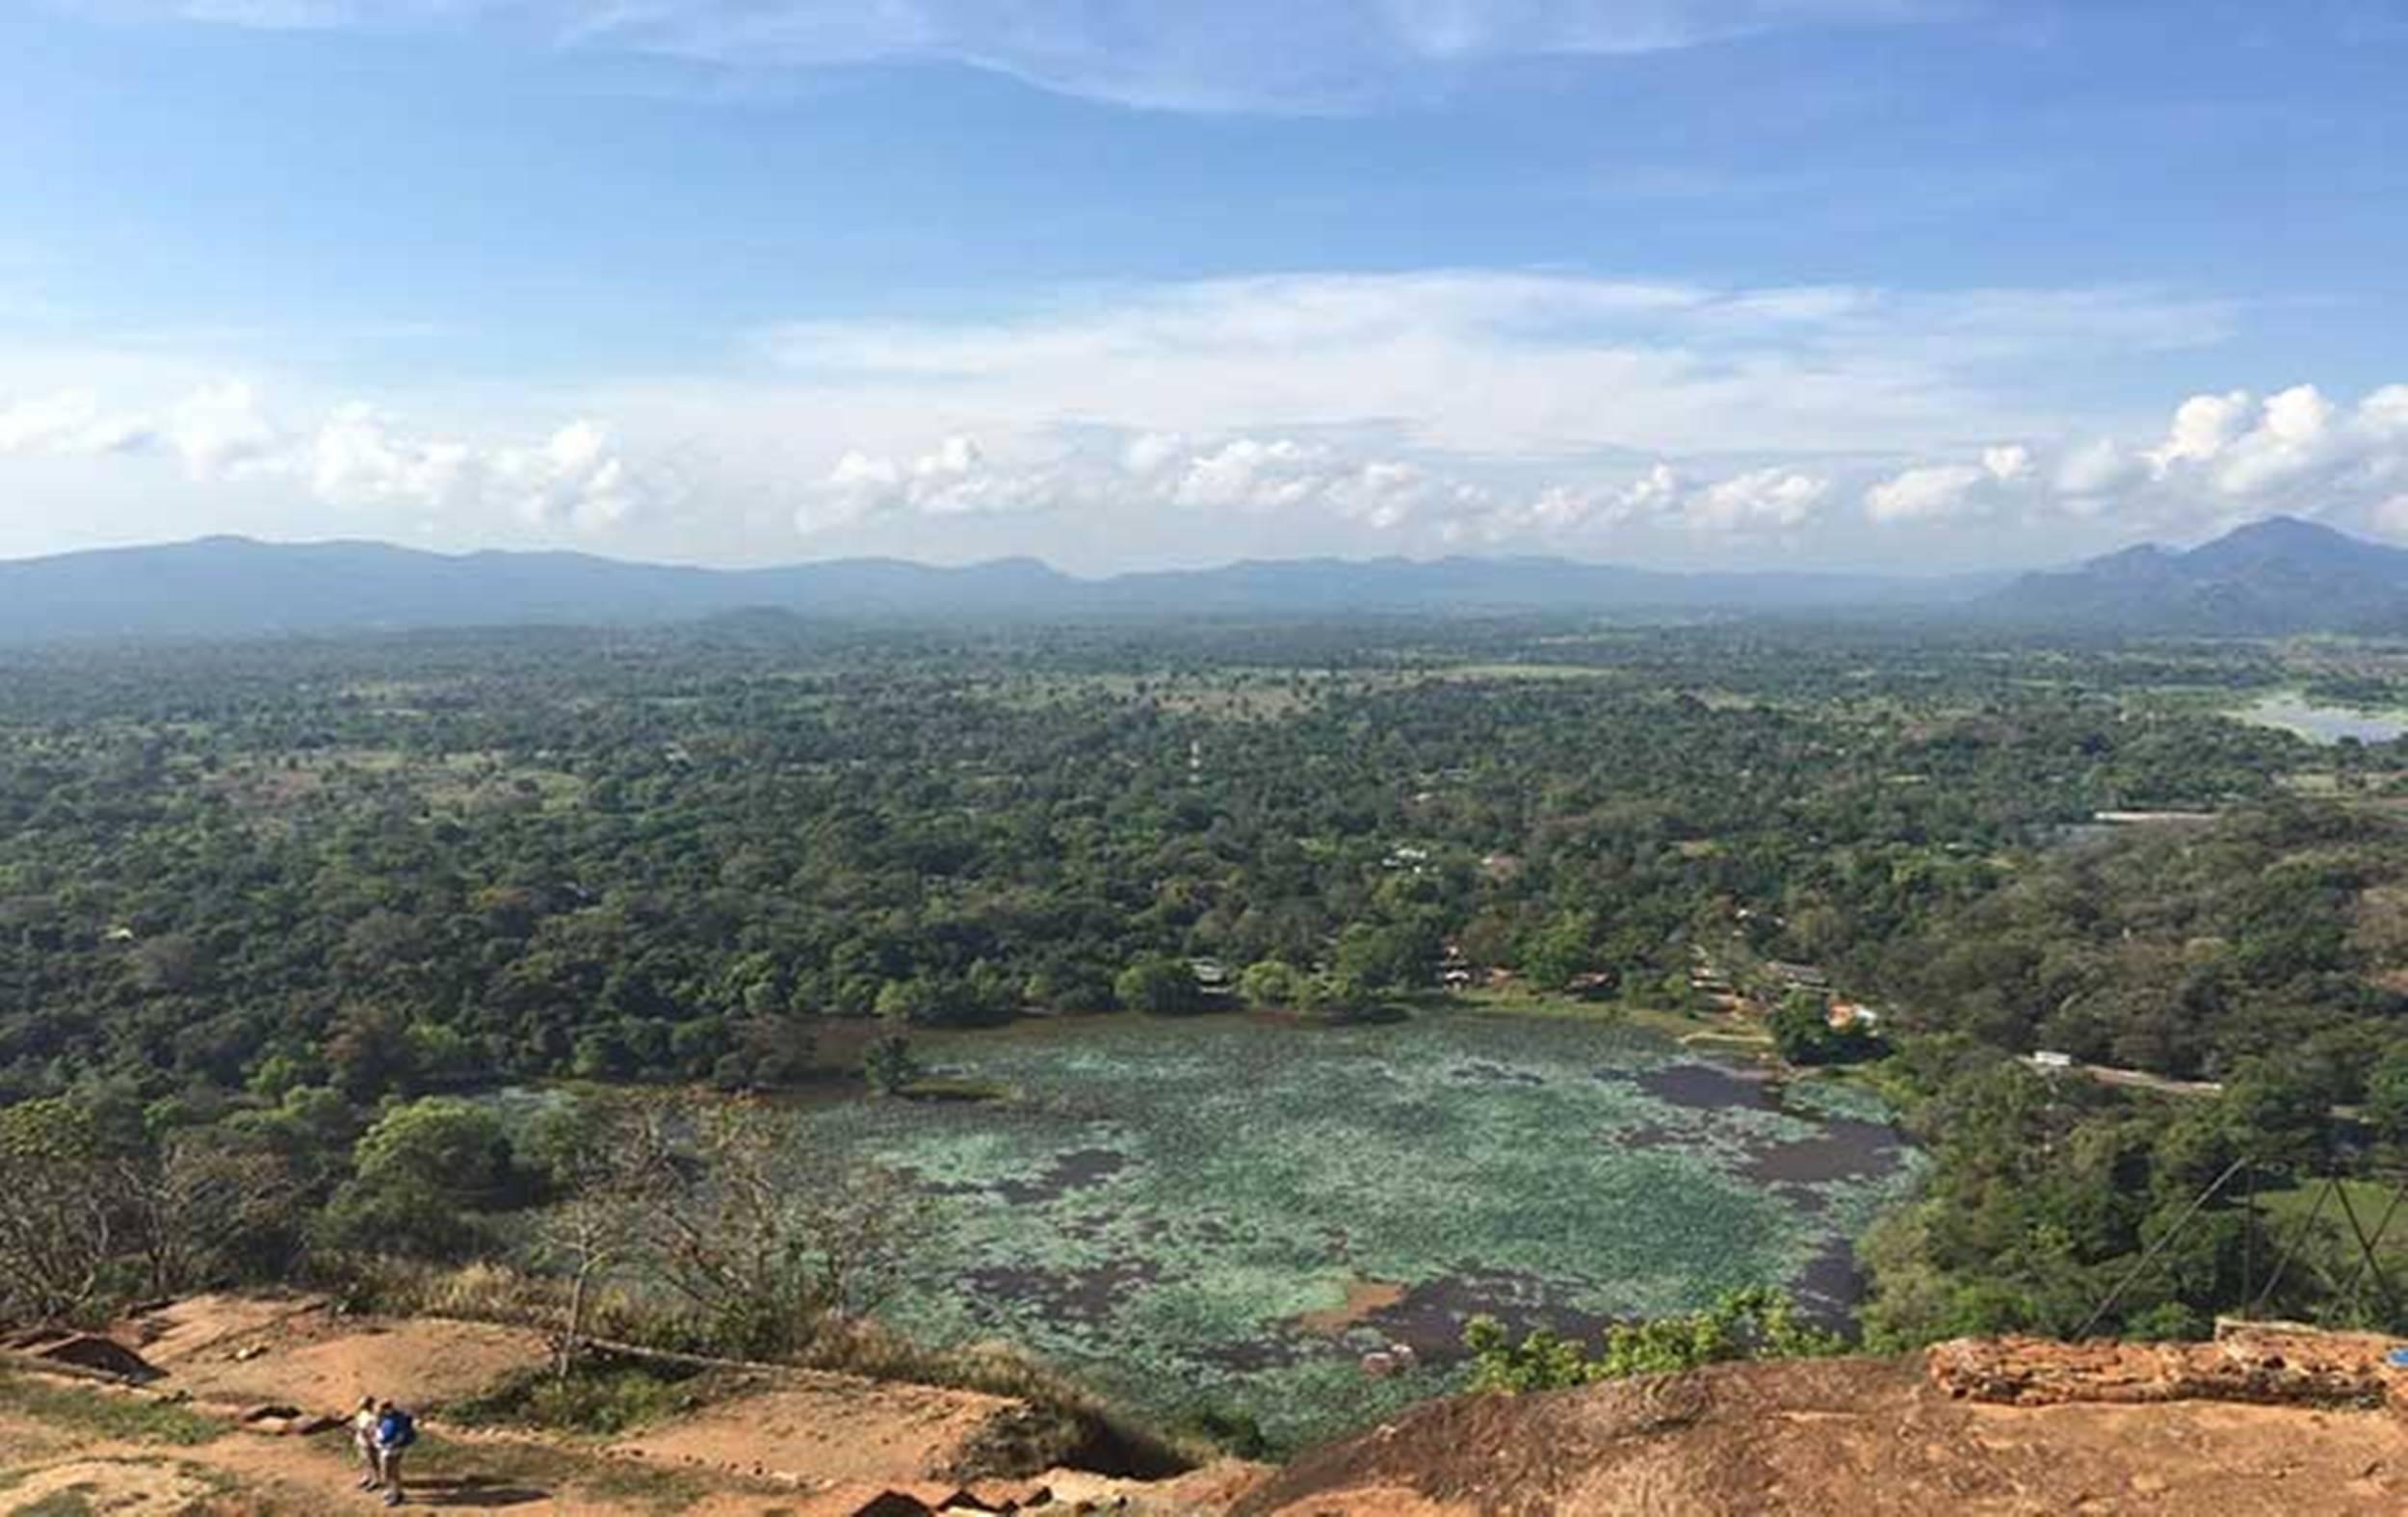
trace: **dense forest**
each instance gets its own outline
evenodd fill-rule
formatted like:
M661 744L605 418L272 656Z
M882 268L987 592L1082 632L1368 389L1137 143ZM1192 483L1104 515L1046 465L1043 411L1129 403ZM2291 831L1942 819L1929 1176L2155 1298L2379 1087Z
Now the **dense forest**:
M1641 1006L1682 1002L1698 953L1809 962L1889 1011L1892 1057L1877 1075L1939 1160L1927 1196L1867 1242L1873 1331L1899 1339L2007 1325L2065 1330L2209 1178L2245 1157L2282 1183L2334 1163L2331 1109L2359 1113L2359 1143L2408 1135L2408 842L2394 809L2408 784L2400 745L2315 746L2222 715L2249 692L2308 678L2396 692L2384 658L2246 644L2027 642L1765 624L1624 628L1571 621L1229 623L997 633L857 632L766 614L643 633L504 632L17 654L0 666L0 1064L1 1139L22 1155L213 1153L217 1182L281 1164L304 1212L375 1216L374 1176L474 1172L472 1211L541 1192L483 1132L418 1123L446 1160L395 1159L394 1114L440 1111L442 1094L549 1078L773 1089L829 1077L838 1030L883 1027L891 1060L911 1030L1128 1008L1184 1014L1244 999L1346 1009L1429 1002L1448 970ZM2226 1211L2128 1300L2126 1325L2186 1331L2244 1291L2255 1218ZM2009 1058L2037 1049L2227 1088L2190 1105L2050 1080ZM212 1268L292 1268L313 1224L288 1216ZM475 1233L433 1231L429 1252L473 1249ZM2180 814L2108 826L2100 813Z

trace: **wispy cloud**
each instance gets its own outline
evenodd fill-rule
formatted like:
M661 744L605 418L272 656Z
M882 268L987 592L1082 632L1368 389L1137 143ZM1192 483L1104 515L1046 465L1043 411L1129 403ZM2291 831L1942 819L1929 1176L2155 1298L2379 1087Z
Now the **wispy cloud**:
M1632 55L1686 48L1771 30L1827 23L1900 24L1965 13L1975 0L1322 0L1301 6L1270 0L1225 0L1203 6L1153 0L52 0L86 13L261 28L480 28L565 46L659 54L746 69L813 67L891 61L937 61L1007 74L1050 91L1145 108L1191 111L1346 111L1442 87L1448 72L1489 60L1562 55Z
M2140 290L1987 290L1935 295L1846 287L1740 289L1497 271L1443 271L1405 275L1300 275L1204 281L1073 295L1023 315L966 323L814 322L772 327L759 341L817 405L954 419L955 431L1024 430L1076 422L1199 434L1304 428L1378 428L1415 447L1476 455L1918 450L1982 429L2046 424L2003 398L2010 385L2067 360L2107 361L2219 342L2237 318L2231 305Z

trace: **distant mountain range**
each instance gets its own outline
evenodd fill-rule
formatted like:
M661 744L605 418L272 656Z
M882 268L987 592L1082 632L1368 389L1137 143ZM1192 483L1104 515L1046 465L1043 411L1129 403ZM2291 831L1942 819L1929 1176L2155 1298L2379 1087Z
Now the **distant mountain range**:
M0 642L526 624L625 625L668 622L754 610L851 620L1029 620L1184 615L1281 616L1583 611L1680 614L1889 608L1959 602L2000 583L2000 576L1941 579L1803 573L1682 575L1539 558L1350 561L1330 559L1243 562L1217 568L1077 578L1027 558L943 568L888 559L840 560L761 569L726 570L638 563L563 552L481 552L454 557L373 542L274 543L224 537L0 562Z
M888 559L855 559L740 571L647 564L562 552L438 554L371 542L267 543L233 536L0 562L0 642L250 635L522 624L630 626L763 610L844 620L1000 620L1587 612L1635 615L1925 615L2102 630L2255 634L2316 630L2408 630L2408 555L2302 521L2275 518L2186 552L2142 546L2055 573L1940 577L1794 573L1669 573L1540 558L1250 561L1217 568L1077 578L1027 558L943 568Z

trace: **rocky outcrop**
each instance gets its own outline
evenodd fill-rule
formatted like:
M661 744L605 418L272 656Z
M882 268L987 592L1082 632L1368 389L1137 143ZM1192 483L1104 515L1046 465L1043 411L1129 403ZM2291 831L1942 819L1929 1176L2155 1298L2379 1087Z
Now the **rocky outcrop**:
M2403 1381L2403 1370L2387 1362L2401 1341L2370 1334L2325 1332L2296 1324L2227 1322L2212 1343L2135 1344L2105 1340L2077 1344L2024 1338L1956 1341L1930 1349L1926 1365L1933 1383L1952 1397L1995 1403L2030 1406L2082 1402L2126 1403L2217 1400L2274 1405L2377 1407L2389 1403Z

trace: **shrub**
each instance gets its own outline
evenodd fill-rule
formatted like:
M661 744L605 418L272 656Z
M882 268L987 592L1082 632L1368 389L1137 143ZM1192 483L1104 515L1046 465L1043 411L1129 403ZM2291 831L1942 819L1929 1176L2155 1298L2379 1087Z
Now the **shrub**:
M1472 1388L1484 1391L1516 1392L1555 1389L1635 1375L1680 1372L1713 1362L1829 1355L1845 1348L1840 1337L1798 1321L1793 1300L1783 1291L1758 1288L1729 1293L1705 1311L1615 1325L1607 1331L1599 1356L1589 1357L1580 1343L1541 1329L1513 1344L1498 1321L1482 1315L1467 1323L1463 1342L1473 1355Z

